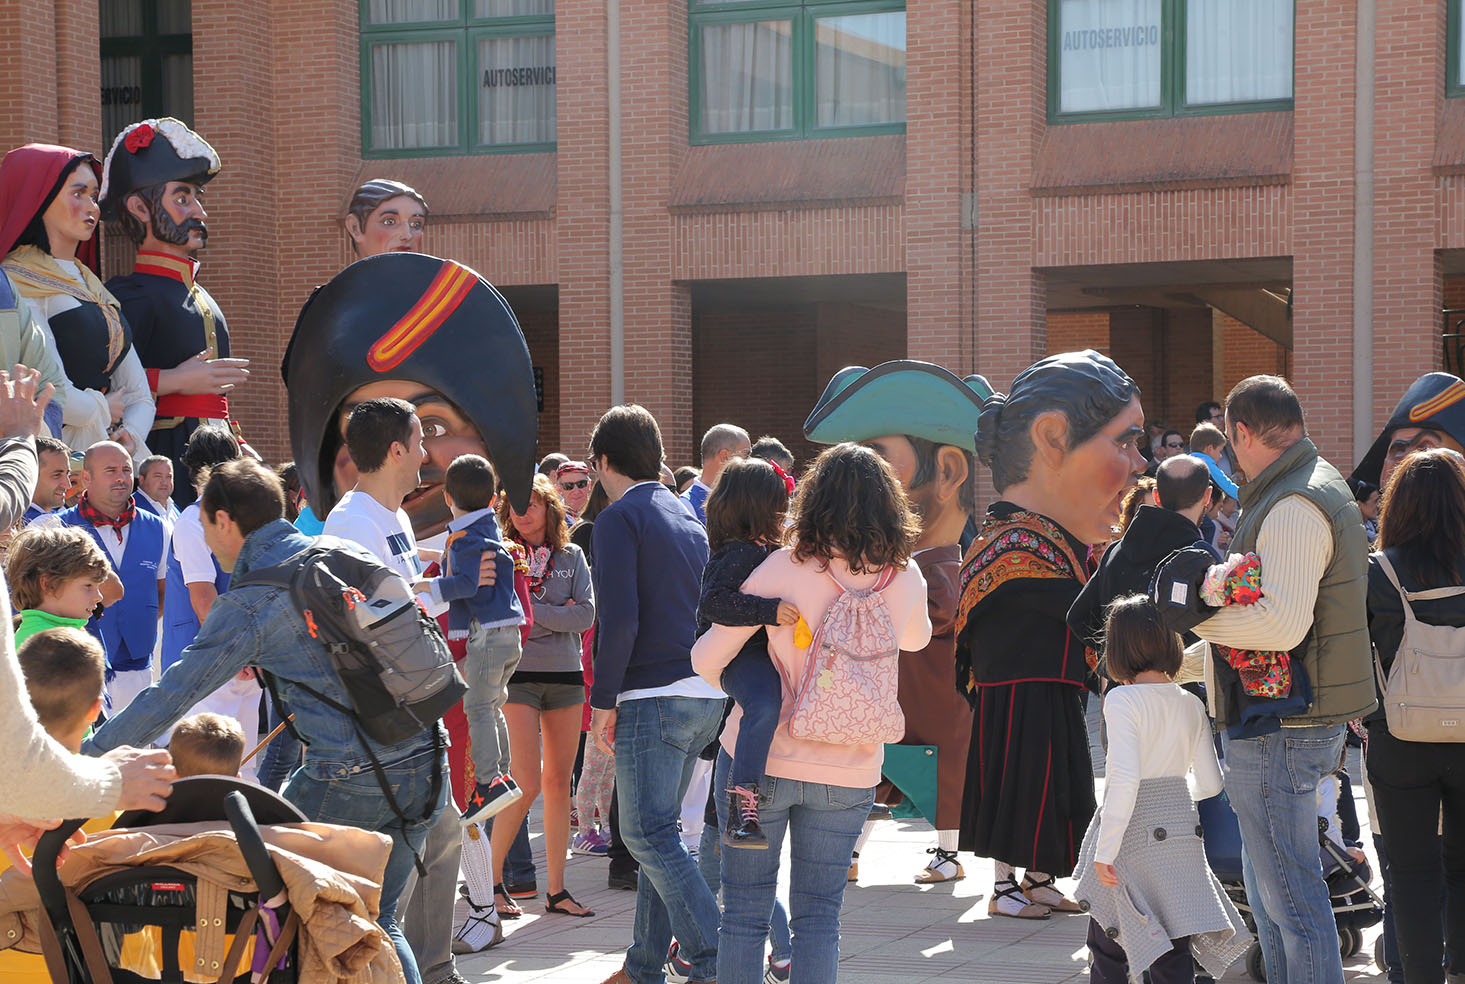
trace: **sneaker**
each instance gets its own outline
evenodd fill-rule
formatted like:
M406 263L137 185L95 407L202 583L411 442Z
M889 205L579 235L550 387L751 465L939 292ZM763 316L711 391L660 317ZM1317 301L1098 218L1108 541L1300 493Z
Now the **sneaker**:
M572 807L570 815L570 827L574 829L579 829L580 825L578 812L578 808Z
M786 959L776 963L770 955L767 968L763 980L765 984L787 984L790 978L791 961Z
M758 809L759 791L757 786L751 784L746 786L736 786L728 790L729 803L727 824L722 833L722 843L729 847L767 850L768 841L759 823Z
M500 944L504 937L502 923L494 909L473 906L469 916L455 934L452 943L452 953L457 954L465 954L481 952Z
M534 898L538 896L537 883L532 881L527 883L505 883L505 891L508 896L513 899Z
M613 890L638 891L638 870L634 869L626 872L612 871L608 874L607 887Z
M664 969L667 984L688 984L692 970L692 965L679 957L679 943L674 940L670 946Z
M609 845L599 832L593 829L587 828L576 834L572 841L571 850L573 854L588 856L604 856L608 854Z
M478 782L468 800L468 804L460 816L460 822L464 827L496 814L524 795L510 777L500 775L488 783Z

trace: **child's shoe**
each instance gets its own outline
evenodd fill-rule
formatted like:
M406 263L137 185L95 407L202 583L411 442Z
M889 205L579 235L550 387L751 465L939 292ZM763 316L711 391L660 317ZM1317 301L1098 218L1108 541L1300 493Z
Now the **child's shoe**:
M768 958L766 971L764 977L764 984L787 984L790 978L790 970L791 964L790 960L775 961L771 955Z
M608 854L609 845L605 839L597 830L587 827L576 834L572 841L571 848L572 854L591 856L604 856Z
M509 776L499 775L489 783L477 782L473 791L468 798L468 804L460 816L460 823L465 826L493 816L524 795Z
M732 847L759 849L768 849L768 841L759 823L758 809L759 789L754 785L732 787L728 790L729 802L727 825L722 836L723 844Z

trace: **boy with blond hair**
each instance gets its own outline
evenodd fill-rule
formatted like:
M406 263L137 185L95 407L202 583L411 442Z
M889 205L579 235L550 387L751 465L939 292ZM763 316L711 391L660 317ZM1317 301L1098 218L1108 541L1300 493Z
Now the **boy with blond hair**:
M172 734L168 746L179 778L200 775L238 776L245 748L245 734L239 720L216 713L202 712L179 721Z

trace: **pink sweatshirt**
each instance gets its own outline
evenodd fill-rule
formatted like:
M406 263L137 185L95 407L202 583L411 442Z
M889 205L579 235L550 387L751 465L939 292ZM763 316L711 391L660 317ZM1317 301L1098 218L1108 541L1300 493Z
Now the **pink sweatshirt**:
M766 772L771 776L855 788L873 787L879 781L883 756L882 744L847 746L792 738L787 725L792 709L792 694L785 688L782 715L770 751ZM782 599L795 605L811 628L816 628L841 589L821 570L817 561L795 562L790 549L776 551L750 575L741 590L765 597ZM932 631L927 608L927 588L919 568L912 562L884 591L902 651L919 651L928 644ZM697 641L692 651L692 664L698 675L718 687L723 670L757 628L715 625ZM808 651L794 646L794 626L768 627L770 655L795 693L803 680ZM847 588L869 588L877 582L879 573L852 575L844 561L835 560L830 571ZM734 752L742 711L735 706L722 733L722 744L731 756Z

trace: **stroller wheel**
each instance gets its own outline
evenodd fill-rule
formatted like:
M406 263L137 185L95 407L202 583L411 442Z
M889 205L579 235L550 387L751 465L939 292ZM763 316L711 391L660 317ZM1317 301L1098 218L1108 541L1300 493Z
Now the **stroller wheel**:
M1359 930L1350 926L1339 926L1338 931L1340 946L1340 955L1345 960L1352 957L1358 953L1362 945L1362 936Z
M1246 971L1253 980L1264 983L1267 979L1264 958L1259 943L1254 942L1246 953L1245 958Z
M1385 955L1385 947L1384 934L1380 933L1376 939L1373 952L1373 960L1379 972L1387 974L1389 969Z

